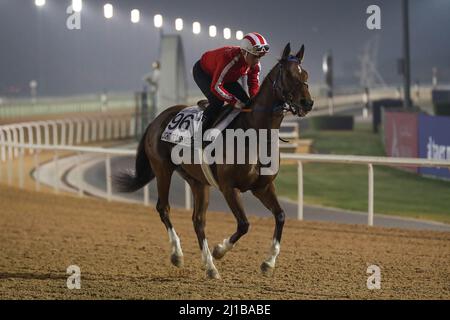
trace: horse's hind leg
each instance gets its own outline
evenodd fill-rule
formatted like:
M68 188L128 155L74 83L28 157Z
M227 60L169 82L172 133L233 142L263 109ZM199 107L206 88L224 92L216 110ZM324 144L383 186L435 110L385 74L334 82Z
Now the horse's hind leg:
M280 251L280 245L281 239L285 218L285 214L279 203L275 193L275 189L273 183L271 183L264 188L256 190L252 190L252 192L264 205L267 208L273 213L275 220L275 227L272 244L270 250L268 258L261 264L261 270L264 276L268 276L272 275L275 267L275 263Z
M174 169L164 165L158 166L152 162L157 181L158 199L156 208L160 215L161 220L167 229L171 246L171 255L170 259L172 264L177 267L182 267L184 263L183 253L181 247L180 240L172 225L169 215L170 211L170 208L168 200L171 179Z
M202 261L205 267L206 271L207 277L211 279L220 279L220 276L213 262L213 258L209 249L204 229L205 229L206 219L206 213L209 202L209 186L205 185L189 177L185 177L186 181L188 182L191 187L193 193L194 199L194 209L192 219L195 231L197 236L200 249L202 252Z

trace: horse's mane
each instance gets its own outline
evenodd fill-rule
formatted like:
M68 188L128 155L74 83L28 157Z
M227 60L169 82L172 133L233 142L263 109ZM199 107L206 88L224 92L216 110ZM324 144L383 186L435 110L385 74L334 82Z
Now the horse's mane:
M268 82L270 82L269 76L278 65L279 63L283 61L282 59L278 59L277 63L274 65L266 75L261 83L260 88L260 89L256 95L251 98L248 105L252 105L254 101L258 98L261 93L263 88L266 87Z
M269 77L276 67L281 63L283 63L290 60L291 59L298 59L290 54L287 58L283 58L277 59L277 62L270 70L266 75L263 80L261 84L259 92L253 97L250 100L249 105L253 104L253 103L258 97L261 93L263 88L267 86L267 82L272 81Z

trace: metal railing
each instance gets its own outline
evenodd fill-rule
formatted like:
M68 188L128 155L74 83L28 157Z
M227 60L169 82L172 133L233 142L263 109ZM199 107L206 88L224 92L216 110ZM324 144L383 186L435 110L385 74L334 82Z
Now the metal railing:
M303 165L304 162L332 163L341 164L353 164L368 165L368 225L373 227L374 213L374 174L373 165L388 166L428 167L450 167L450 161L434 160L418 158L404 158L382 157L343 155L332 155L310 154L293 154L281 153L281 159L288 159L298 161L298 209L297 216L298 220L303 220Z
M416 158L402 158L336 155L306 154L299 154L281 153L281 159L295 160L298 164L298 209L297 216L298 220L303 220L304 193L303 188L303 163L310 162L367 165L368 169L368 225L373 227L374 215L374 174L373 165L388 166L439 167L450 167L450 161L433 160ZM37 145L8 143L0 141L0 147L10 147L18 149L19 159L18 171L19 183L20 188L24 188L24 157L26 149L33 150L35 171L39 173L39 156L41 151L50 151L54 154L53 159L55 170L55 183L53 187L55 193L59 193L59 182L58 161L61 152L68 152L76 154L79 159L82 154L99 154L105 156L106 190L106 197L108 201L112 200L111 157L112 156L136 156L136 150L118 149L112 149L93 147L83 147L55 145ZM8 184L12 186L13 174L12 157L8 157L6 166L8 178ZM191 195L189 187L185 182L185 209L191 209ZM149 204L148 184L144 189L144 206ZM78 193L81 198L84 194L83 183L79 183L78 188ZM36 175L35 184L36 191L40 189L40 178ZM0 183L3 179L3 164L0 160Z
M5 145L0 147L0 161L6 162L6 158L17 158L19 154L18 148L12 145L22 144L33 145L70 145L116 139L130 138L135 136L136 132L135 120L133 116L129 115L125 116L119 115L104 115L87 118L83 117L55 120L26 122L0 126L0 143L5 143L10 144L7 149ZM34 148L29 148L31 154Z
M129 115L125 116L113 115L104 115L87 118L82 117L54 120L25 122L5 125L0 126L0 143L38 145L73 145L77 144L135 137L137 128L136 125L136 117ZM299 124L296 122L287 122L282 125L283 129L290 128L290 131L283 131L279 133L280 138L295 139L299 137ZM8 147L8 150L4 145L0 147L0 161L6 162L6 157L13 158L17 158L19 154L18 147ZM296 146L295 142L281 144L280 148L291 148ZM30 148L30 155L34 150Z

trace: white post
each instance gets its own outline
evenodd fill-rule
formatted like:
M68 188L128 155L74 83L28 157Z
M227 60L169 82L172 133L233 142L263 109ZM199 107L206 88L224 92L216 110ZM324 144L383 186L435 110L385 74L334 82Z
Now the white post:
M12 162L13 160L11 154L7 159L7 173L8 185L10 186L12 185L13 173L13 169Z
M35 123L31 126L33 126L36 132L36 144L40 145L42 143L42 139L41 136L42 136L41 132L41 128L40 125L42 125L38 122L39 123ZM33 151L36 152L37 152L37 150Z
M91 122L91 141L97 141L97 125L98 119L92 119Z
M106 123L105 119L102 118L98 120L100 121L99 128L99 140L102 141L104 140L105 128L105 121Z
M3 160L0 159L0 183L4 182L3 181ZM1 145L1 141L0 143Z
M13 143L12 130L13 132L12 128L8 127L6 129L6 137L8 144L9 144L7 148L8 152L8 159L11 160L13 159L13 149L12 145ZM8 169L9 171L9 166Z
M0 145L1 143L0 149L1 154L0 161L5 162L6 160L6 147L2 143L6 143L6 138L4 133L3 128L0 127Z
M149 206L149 185L148 183L145 187L144 185L144 206Z
M121 126L120 131L120 138L122 139L126 137L126 119L121 119L120 122Z
M49 122L51 123L53 130L53 145L58 145L58 140L59 142L58 135L58 127L56 122L54 121Z
M59 158L58 151L56 150L54 150L54 158L53 156L54 168L55 172L54 177L54 193L57 194L59 193L59 167L58 162Z
M17 145L19 143L17 131L16 132L17 127L15 126L11 126L12 131L13 141L14 145ZM13 154L14 158L17 158L18 156L18 149L17 147L13 147Z
M78 176L78 195L79 197L83 197L84 192L83 191L83 180L81 166L82 159L81 158L81 153L79 152L77 152L77 158L78 168L77 172Z
M129 125L129 136L127 137L134 137L135 135L135 129L136 131L135 124L135 117L131 117Z
M108 202L110 202L112 198L112 193L111 174L111 163L110 154L106 154L106 178L107 186L106 184L107 190L107 198Z
M14 125L12 126L13 130L13 134L14 144L23 144L24 142L24 131L22 125L18 124L20 125ZM19 153L20 151L18 147L15 147L14 150L14 156L15 158L19 157Z
M56 122L61 125L61 139L60 143L62 146L66 145L66 122L63 120L58 121Z
M72 146L74 143L74 123L72 119L67 120L69 121L69 132L68 141L68 145Z
M77 145L81 144L82 134L82 123L80 119L75 119L76 123L76 143Z
M107 118L106 121L107 124L106 129L107 133L106 134L106 140L108 140L112 139L112 129L113 123L111 118Z
M50 137L49 130L50 122L47 121L43 123L44 127L44 134L45 140L45 144L48 145L50 144Z
M19 150L19 188L22 189L24 188L24 151L25 151L23 147L22 146Z
M23 125L18 125L19 135L19 143L21 144L25 144L25 140L24 127Z
M28 135L28 145L33 145L34 143L33 131L32 124L26 124L27 131ZM31 147L29 150L29 154L33 154L34 152L34 151Z
M120 119L114 119L114 123L113 138L115 139L119 138L120 134Z
M369 226L373 226L374 214L374 177L373 166L372 164L368 164L368 190L368 224Z
M39 154L41 150L39 149L37 149L34 154L34 158L35 182L35 189L36 191L40 191L40 178L39 173L40 169L39 160Z
M185 208L186 210L190 210L192 208L191 201L191 192L189 184L186 181L185 184Z
M303 207L304 209L303 202L304 202L303 195L303 166L301 161L298 161L298 208L297 219L299 220L303 220Z
M0 184L3 180L3 162L4 162L2 158L0 158ZM3 146L3 144L2 146L3 142L0 137L0 148L4 147ZM1 130L0 128L0 132L1 134Z
M83 136L83 142L85 143L89 142L89 121L87 119L83 119L83 125L84 129Z

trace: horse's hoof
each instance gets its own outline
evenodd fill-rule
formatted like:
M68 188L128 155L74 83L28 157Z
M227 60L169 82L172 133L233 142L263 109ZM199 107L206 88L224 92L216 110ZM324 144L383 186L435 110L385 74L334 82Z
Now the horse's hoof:
M216 269L208 269L206 273L209 280L210 279L221 279L220 275Z
M226 252L226 251L221 248L220 245L216 245L214 248L213 252L212 254L215 259L219 260L223 258Z
M266 262L263 262L260 267L261 271L264 276L269 277L273 276L274 270L275 269Z
M184 260L183 256L178 255L174 254L172 254L170 258L172 264L177 267L180 268L184 266Z

